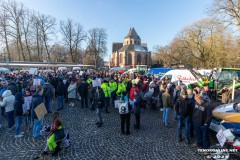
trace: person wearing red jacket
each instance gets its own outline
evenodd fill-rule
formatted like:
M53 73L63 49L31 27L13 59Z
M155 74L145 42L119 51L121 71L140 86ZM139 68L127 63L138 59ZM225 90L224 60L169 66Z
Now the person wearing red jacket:
M129 98L129 102L132 107L132 111L134 108L134 97L135 99L134 91L137 91L139 94L140 91L136 84L132 84L132 88L130 90Z

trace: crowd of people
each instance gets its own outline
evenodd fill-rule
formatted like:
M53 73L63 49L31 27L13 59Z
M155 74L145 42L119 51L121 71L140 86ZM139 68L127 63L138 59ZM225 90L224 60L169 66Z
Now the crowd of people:
M39 120L34 110L37 107L43 102L49 115L53 112L53 102L57 97L57 112L52 113L55 115L53 119L52 129L53 133L63 128L62 122L58 113L66 107L73 107L77 105L76 101L81 101L81 107L96 110L98 121L95 123L98 128L103 126L104 122L103 112L109 114L109 107L113 108L117 106L119 110L122 135L130 135L130 118L133 114L135 118L134 129L141 129L141 110L146 108L146 97L151 96L158 97L154 109L161 108L163 115L163 126L170 128L176 123L170 123L170 113L174 112L175 121L178 125L178 134L179 142L183 142L182 128L184 128L185 139L187 144L191 144L191 139L195 139L195 143L191 145L194 147L200 147L206 149L210 148L210 143L208 130L212 117L212 111L210 105L208 86L204 86L203 88L197 87L192 90L187 88L182 82L179 86L166 79L161 80L159 79L132 73L128 74L121 74L117 72L99 71L90 73L86 70L80 73L76 71L69 75L65 72L39 73L36 75L31 75L26 73L8 74L0 74L1 86L0 93L1 99L0 104L2 113L0 115L0 128L2 128L2 117L6 116L7 122L6 132L11 131L15 129L15 138L20 138L24 136L24 132L21 132L21 125L24 118L27 127L31 128L32 125L33 138L37 138L41 136L40 131L43 124L43 118ZM51 137L48 143L48 147L45 151L54 149L58 146L51 141ZM31 97L30 101L25 101L25 97ZM95 81L100 81L97 86ZM26 106L30 106L25 110Z

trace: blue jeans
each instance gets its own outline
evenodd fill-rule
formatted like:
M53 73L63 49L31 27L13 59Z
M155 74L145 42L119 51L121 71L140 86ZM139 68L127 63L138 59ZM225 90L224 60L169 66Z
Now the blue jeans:
M39 122L37 119L34 119L33 135L34 138L36 138L40 136L40 130L43 124L43 120L42 118Z
M64 96L58 96L58 109L63 109L64 107Z
M53 97L44 97L44 104L48 112L52 111L51 110L52 98Z
M19 135L20 134L20 130L22 122L22 116L16 116L16 135Z
M162 108L164 109L163 112L163 122L165 125L166 126L170 125L169 124L169 114L171 110L171 108Z
M209 132L208 134L209 130L209 126L207 125L201 125L195 122L194 123L194 130L196 135L197 145L205 149L209 149L210 145Z
M181 115L177 115L178 121L178 134L179 138L182 138L182 125L184 121L185 136L185 138L187 138L188 140L189 136L189 117L184 117Z
M98 119L99 119L99 123L103 123L102 117L101 112L102 114L102 109L98 108L97 109L97 113L96 111L97 115Z
M8 128L12 128L14 125L14 111L9 111L11 112L6 112L7 120L8 124Z

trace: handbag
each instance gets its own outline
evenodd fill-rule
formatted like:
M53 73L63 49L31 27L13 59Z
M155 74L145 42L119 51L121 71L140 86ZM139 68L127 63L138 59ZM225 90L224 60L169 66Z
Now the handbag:
M129 113L128 102L121 102L118 104L119 114L128 114Z

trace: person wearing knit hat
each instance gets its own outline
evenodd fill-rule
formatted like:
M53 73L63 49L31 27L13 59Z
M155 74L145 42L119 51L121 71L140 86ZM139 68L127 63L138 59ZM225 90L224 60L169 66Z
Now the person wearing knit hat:
M182 125L184 121L185 134L185 137L187 141L187 144L190 144L189 129L189 119L191 112L192 109L189 102L187 98L187 91L185 90L181 90L180 97L177 101L175 106L175 110L177 115L178 121L178 134L179 142L183 141L182 140Z

